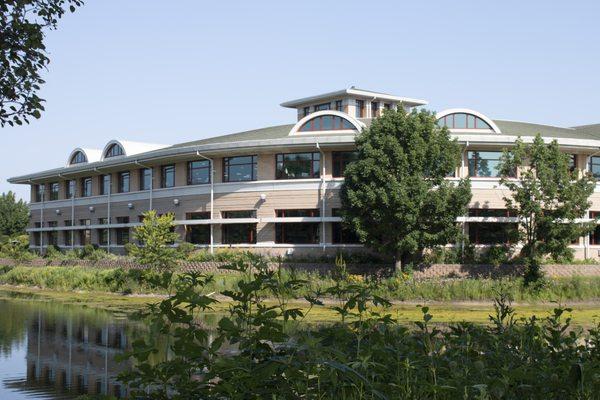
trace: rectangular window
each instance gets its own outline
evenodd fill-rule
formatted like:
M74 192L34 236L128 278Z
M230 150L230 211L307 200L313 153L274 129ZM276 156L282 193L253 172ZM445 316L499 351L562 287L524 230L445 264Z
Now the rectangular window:
M102 246L104 246L108 245L108 243L109 229L98 229L98 244Z
M141 191L150 190L152 186L152 169L150 168L143 168L139 170L140 180L140 189Z
M377 116L379 107L379 103L377 102L371 102L371 118L375 118Z
M58 246L58 231L49 231L48 234L48 245L57 246ZM58 225L57 221L48 221L48 227L51 228L56 228Z
M161 187L164 188L170 188L175 186L175 166L173 165L164 165L166 166L162 166L161 181Z
M358 151L341 151L339 152L332 152L333 173L333 177L343 177L346 167L349 163L358 160Z
M111 175L109 174L105 174L100 176L100 195L108 195L111 191Z
M88 227L88 229L84 229L79 231L79 244L83 246L91 244L91 231ZM80 219L79 221L79 225L89 227L91 224L91 220L89 219Z
M320 111L329 110L331 109L331 103L322 103L324 104L319 104L314 107L315 112L316 111Z
M50 195L49 197L50 201L57 200L59 199L59 191L60 187L59 183L55 182L50 184Z
M577 168L577 155L575 154L569 154L569 158L568 163L570 172L574 172Z
M255 181L257 178L257 156L253 155L254 156L247 156L227 157L223 158L223 182Z
M343 112L343 101L341 100L336 100L335 103L335 110L341 112Z
M45 188L45 184L37 184L39 185L35 185L35 201L38 202L42 202L45 200L44 196Z
M590 244L593 245L600 245L600 225L596 225L595 229L594 230L590 235ZM600 216L600 212L598 211L591 211L590 214L590 218L595 219L599 218Z
M599 179L600 177L600 156L592 156L594 157L590 157L589 164L589 171L593 176L594 178Z
M207 160L200 161L192 161L188 162L188 185L206 184L210 183L210 162Z
M303 117L304 117L310 114L310 107L308 106L303 108Z
M391 108L391 104L389 103L384 103L383 106L384 110L390 110Z
M492 222L468 222L469 239L471 243L476 244L490 245L503 244L508 244L515 238L515 234L518 227L516 223ZM476 217L507 217L512 216L506 209L469 209L469 216Z
M68 198L69 199L74 197L75 195L75 187L76 183L75 180L68 180L66 183L66 198Z
M206 224L202 224L200 225L186 225L186 241L193 244L210 244L210 225ZM210 212L194 212L186 214L186 220L193 220L210 219Z
M358 237L354 231L344 226L342 222L332 222L332 243L337 244L359 244L360 242ZM333 209L331 214L335 217L340 217L340 209Z
M116 239L116 244L119 245L124 245L130 242L129 232L129 228L123 227L124 228L119 228L115 229Z
M358 118L363 118L364 114L364 101L362 100L355 100L355 117Z
M276 157L276 179L295 179L320 178L320 153L315 152L313 153L299 153L277 154Z
M73 242L74 231L72 230L67 230L63 231L63 237L65 246L72 246ZM70 227L74 224L72 220L65 220L64 222L64 226L66 227Z
M298 223L275 223L276 239L276 243L297 244L319 244L319 222L300 222ZM318 209L298 209L294 210L276 210L276 216L280 218L291 217L317 217L320 215Z
M123 172L119 173L118 180L118 185L119 193L126 193L130 191L130 171L125 171L127 172Z
M256 243L256 231L257 223L240 223L238 224L222 224L222 244L251 244ZM255 210L244 210L242 211L226 211L222 212L222 218L226 219L241 218L255 218L256 212Z
M90 177L86 177L88 178L83 178L81 182L81 196L84 197L88 197L92 196L92 178Z
M128 224L130 220L128 216L122 216L120 217L116 217L116 223L119 224Z
M500 173L499 169L502 152L498 151L467 151L469 177L499 177ZM516 177L516 174L512 175Z

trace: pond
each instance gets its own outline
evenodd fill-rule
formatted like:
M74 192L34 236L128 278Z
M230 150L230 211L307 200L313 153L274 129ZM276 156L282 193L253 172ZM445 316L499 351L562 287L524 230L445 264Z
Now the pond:
M120 384L116 378L119 372L128 367L127 363L118 363L115 359L116 355L122 353L127 349L133 337L144 332L143 325L129 320L126 315L120 315L78 306L22 299L8 299L4 296L0 301L0 399L72 399L84 394L107 394L120 398L127 397L127 388Z

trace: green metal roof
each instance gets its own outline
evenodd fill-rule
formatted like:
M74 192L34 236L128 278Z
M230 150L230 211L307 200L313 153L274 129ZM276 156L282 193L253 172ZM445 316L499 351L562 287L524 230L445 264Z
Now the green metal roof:
M547 125L503 120L494 120L494 121L504 135L515 136L534 136L539 133L544 137L557 138L587 139L594 140L600 140L600 124L592 125L588 125L580 127L566 128Z
M176 144L170 147L174 148L178 148L198 145L213 144L239 142L251 140L278 139L287 137L294 124L288 124L284 125L281 125L246 131L214 137L193 141Z

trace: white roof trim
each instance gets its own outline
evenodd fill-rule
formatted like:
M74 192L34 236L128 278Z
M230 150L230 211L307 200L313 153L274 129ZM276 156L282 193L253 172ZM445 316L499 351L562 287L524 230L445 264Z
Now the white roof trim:
M88 163L96 162L101 160L102 151L98 149L89 149L77 147L69 154L66 165L67 167L77 165ZM76 153L80 152L83 153L87 161L84 163L71 164L71 160Z
M106 153L110 147L114 144L116 144L122 147L124 154L123 156L111 157L112 158L116 158L138 154L169 147L168 145L137 142L121 140L117 139L113 139L107 143L102 151L101 156L101 160L105 160Z
M410 106L419 106L428 104L428 102L424 100L405 97L363 90L350 87L350 88L302 98L284 102L280 104L283 107L292 108L296 108L297 106L331 98L350 95L366 98L372 98L392 101L395 102L403 103Z
M497 125L488 117L481 113L471 109L465 108L453 108L442 111L436 114L436 119L440 120L439 119L448 115L457 113L461 113L470 114L475 116L481 119L487 123L492 129L496 133L500 134L501 131ZM489 130L474 129L449 129L450 131L455 132L475 132L477 131L486 132Z
M348 121L355 127L358 132L361 132L366 126L364 123L358 120L343 112L338 111L334 110L324 110L309 114L301 119L294 125L290 131L289 136L298 135L304 135L308 134L311 136L321 133L346 133L353 132L353 130L344 130L322 131L299 132L299 129L307 122L315 118L326 115L338 116Z

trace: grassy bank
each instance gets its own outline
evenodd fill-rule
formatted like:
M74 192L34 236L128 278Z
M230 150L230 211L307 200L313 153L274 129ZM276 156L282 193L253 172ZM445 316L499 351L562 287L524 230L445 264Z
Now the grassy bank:
M556 301L565 302L600 301L600 277L573 277L546 280L541 288L533 289L524 287L521 279L514 278L501 280L483 279L448 279L416 280L392 277L379 280L376 285L376 293L391 300L402 301L436 301L440 302L459 301L490 301L500 289L511 295L514 301L530 303ZM77 267L0 267L0 284L31 287L67 292L72 291L88 291L127 294L167 294L157 283L157 275L149 271L113 269L100 269ZM302 295L317 291L323 291L335 284L333 278L313 273L301 272L297 277L308 282ZM235 289L239 276L231 274L214 274L214 281L204 288L209 292L218 292ZM363 281L362 276L350 276L349 280ZM175 290L176 283L169 290Z

